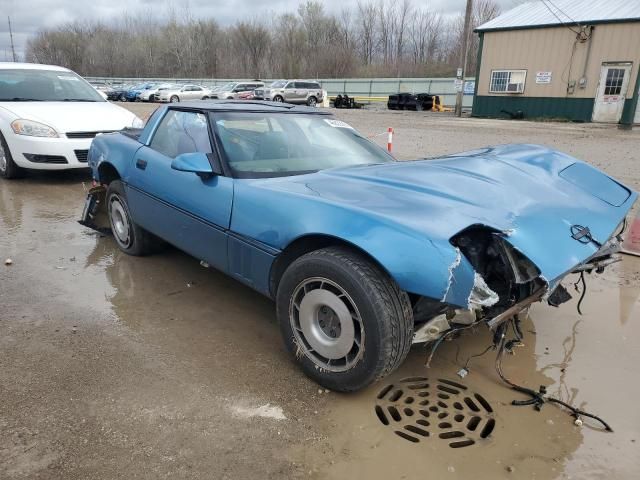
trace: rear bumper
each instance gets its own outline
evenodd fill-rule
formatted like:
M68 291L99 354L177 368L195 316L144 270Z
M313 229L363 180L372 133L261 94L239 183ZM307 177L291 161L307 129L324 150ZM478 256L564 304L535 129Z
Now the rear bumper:
M45 138L33 137L10 134L5 137L13 159L18 166L29 169L48 170L61 170L79 168L88 168L86 153L91 145L92 139Z

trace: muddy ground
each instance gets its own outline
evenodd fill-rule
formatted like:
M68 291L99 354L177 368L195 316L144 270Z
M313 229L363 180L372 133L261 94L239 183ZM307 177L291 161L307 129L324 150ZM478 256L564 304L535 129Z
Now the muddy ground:
M640 259L628 256L603 275L588 278L588 293L578 316L575 299L560 309L536 304L524 324L525 345L505 361L505 373L515 381L535 387L546 385L552 394L603 417L616 431L606 434L589 425L575 426L571 417L550 404L538 412L530 407L511 407L510 400L525 398L501 384L494 370L494 352L470 361L470 373L463 381L455 374L470 355L480 352L489 344L489 333L481 329L441 346L430 369L425 369L426 349L416 346L401 370L361 393L345 395L324 391L303 376L289 359L280 340L271 301L217 272L202 268L196 260L174 250L142 259L120 254L111 238L101 237L76 224L83 205L85 173L32 175L24 180L0 183L0 259L13 258L13 266L0 265L0 478L101 479L213 478L217 479L354 478L384 479L445 478L628 479L640 476L640 385L637 367L640 362ZM588 161L640 189L640 130L625 132L604 126L476 120L415 113L344 111L337 115L370 136L395 127L394 152L401 159L429 156L507 142L529 142L551 145ZM415 444L400 437L380 422L374 411L378 391L406 377L455 380L485 398L492 407L495 429L487 439L476 438L476 445L454 449L437 436L437 415L447 413L445 420L455 417L451 400L431 415L430 436ZM129 105L142 116L149 111L149 105Z

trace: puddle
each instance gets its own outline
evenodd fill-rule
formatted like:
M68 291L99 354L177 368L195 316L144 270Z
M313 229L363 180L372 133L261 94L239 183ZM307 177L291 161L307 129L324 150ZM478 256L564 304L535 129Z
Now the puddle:
M172 368L181 371L180 381L210 410L208 392L228 398L252 398L251 404L240 404L234 413L250 417L271 417L263 422L278 424L282 432L278 451L272 453L280 460L286 457L322 478L412 479L425 477L490 479L505 478L569 478L613 480L635 478L640 470L640 411L637 407L640 352L635 340L640 337L640 259L627 257L603 277L587 277L589 293L582 304L583 317L576 314L576 298L559 309L536 304L524 322L525 346L505 360L504 370L512 380L535 389L545 384L550 394L603 417L616 431L612 434L603 433L588 425L577 427L570 416L550 404L538 412L531 407L513 407L511 400L526 398L501 384L494 370L494 351L470 361L470 375L460 380L455 374L470 355L481 353L491 341L485 329L442 345L428 370L424 366L428 351L416 346L400 370L367 390L354 394L316 394L318 387L303 376L289 358L281 342L272 302L218 272L200 267L198 261L172 249L155 256L140 258L120 254L110 238L100 238L70 220L80 214L84 193L78 176L51 180L30 179L16 183L2 182L0 190L0 228L9 234L0 236L0 257L12 257L15 264L2 271L5 280L21 282L27 292L56 299L74 312L97 311L102 315L86 315L86 322L112 322L101 326L149 346L143 366L154 372L154 390L145 391L144 404L162 397L166 384L160 373ZM436 388L439 378L464 385L479 409L484 410L476 427L472 408L465 401L463 419L457 422L454 401L425 418L429 425L419 424L418 393L459 395ZM388 396L377 398L386 385L416 386L412 403L406 393L387 403ZM449 431L479 432L470 438L475 442L458 449L450 446L458 437L446 438ZM397 435L388 406L396 402L404 432L418 442ZM11 311L37 315L15 301ZM411 377L427 377L430 387L418 387L423 380L402 382ZM376 404L385 409L386 426L376 411ZM489 419L495 420L491 432L481 435ZM474 394L479 394L493 410L489 413ZM286 413L287 422L270 421ZM122 377L125 384L129 374L123 366ZM446 410L448 417L431 421ZM171 406L183 415L181 403ZM53 205L62 212L51 216ZM466 426L463 430L453 428L457 423Z
M634 478L640 470L640 415L636 406L640 387L636 381L640 352L633 342L640 334L640 284L632 278L640 271L640 259L626 257L611 274L588 279L589 292L582 305L583 317L576 313L576 298L561 308L536 305L523 323L526 345L504 360L505 374L515 382L536 389L544 384L551 395L603 417L614 429L616 433L603 433L586 420L583 427L575 426L572 417L553 405L546 404L540 412L526 406L511 406L511 399L528 399L501 383L494 369L494 351L470 361L470 374L463 380L455 375L470 355L482 352L490 341L490 336L483 330L442 345L429 369L424 368L427 351L414 347L406 363L384 383L398 385L405 377L453 378L475 392L480 392L494 410L495 429L489 437L463 449L451 449L444 443L428 440L415 442L400 438L376 415L374 407L382 387L377 385L357 394L336 396L330 404L327 425L328 441L337 457L333 463L321 470L321 478L418 478L428 472L432 478L538 478L623 479ZM390 423L394 422L392 415L385 415Z

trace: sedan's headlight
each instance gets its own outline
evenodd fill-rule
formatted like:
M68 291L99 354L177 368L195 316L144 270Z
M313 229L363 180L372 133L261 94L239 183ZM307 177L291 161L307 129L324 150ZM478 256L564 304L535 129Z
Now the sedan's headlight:
M132 122L132 128L142 128L145 126L145 122L139 118L140 117L135 116Z
M38 137L45 137L54 138L58 137L58 133L50 126L35 121L22 119L19 119L12 122L11 126L14 132L19 135Z

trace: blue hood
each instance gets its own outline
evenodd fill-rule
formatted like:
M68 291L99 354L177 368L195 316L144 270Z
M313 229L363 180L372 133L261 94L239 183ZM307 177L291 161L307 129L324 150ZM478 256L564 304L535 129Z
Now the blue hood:
M571 226L578 225L588 227L594 239L601 244L608 240L625 217L638 195L593 167L557 151L534 145L508 145L479 150L442 158L327 170L309 175L255 181L263 188L302 197L363 216L371 218L435 245L446 265L453 265L456 253L450 238L471 225L483 225L503 232L509 243L536 264L544 278L552 284L597 252L597 243L582 244L571 237ZM284 248L286 239L282 238L272 246ZM260 238L260 232L254 229L250 234ZM468 284L463 287L467 296ZM333 214L338 222L338 214Z

